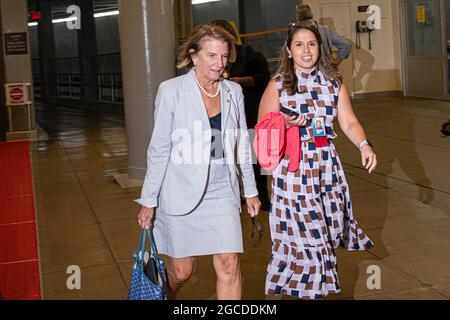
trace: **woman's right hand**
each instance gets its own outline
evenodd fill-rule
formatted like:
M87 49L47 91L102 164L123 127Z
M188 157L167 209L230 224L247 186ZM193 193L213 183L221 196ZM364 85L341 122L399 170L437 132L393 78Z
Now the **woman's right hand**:
M285 119L286 128L289 128L295 126L304 126L306 125L308 121L306 117L304 115L296 116L290 116L283 113L281 113Z
M142 229L143 228L144 228L148 230L150 228L154 213L154 207L150 208L142 206L139 213L138 218L139 223Z

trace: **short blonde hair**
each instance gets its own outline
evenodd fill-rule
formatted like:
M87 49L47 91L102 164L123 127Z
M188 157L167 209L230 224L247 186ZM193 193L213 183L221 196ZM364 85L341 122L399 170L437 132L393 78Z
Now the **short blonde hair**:
M229 52L228 63L233 63L236 59L235 38L222 27L214 24L208 23L197 25L194 29L193 29L187 41L184 45L179 55L178 60L177 69L191 69L194 65L191 56L191 49L195 53L199 52L202 48L203 43L206 39L204 38L210 38L223 41L228 44Z

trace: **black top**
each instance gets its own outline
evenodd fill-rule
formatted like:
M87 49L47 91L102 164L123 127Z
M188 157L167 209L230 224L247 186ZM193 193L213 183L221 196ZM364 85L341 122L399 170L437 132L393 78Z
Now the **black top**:
M211 143L211 159L220 159L224 157L222 142L221 135L221 113L218 113L218 114L214 116L209 118L209 120L212 132Z
M238 77L253 76L255 83L255 87L243 87L246 119L248 128L252 128L256 125L259 105L260 100L268 83L270 80L270 74L267 61L263 54L253 49L252 47L248 46L237 45L236 48L237 54L236 61L230 66L230 77Z

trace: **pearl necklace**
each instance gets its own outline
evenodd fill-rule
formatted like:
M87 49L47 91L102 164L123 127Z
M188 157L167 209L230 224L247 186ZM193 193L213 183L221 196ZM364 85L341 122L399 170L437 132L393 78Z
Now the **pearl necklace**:
M211 98L213 98L217 97L220 92L220 85L218 85L217 90L217 92L213 94L209 93L200 83L196 75L195 69L194 71L194 78L198 86L202 92L206 95Z

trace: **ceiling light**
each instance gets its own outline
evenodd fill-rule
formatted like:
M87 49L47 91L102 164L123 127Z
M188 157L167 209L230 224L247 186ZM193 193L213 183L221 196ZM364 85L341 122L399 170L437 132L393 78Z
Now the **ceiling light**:
M111 11L96 13L93 15L95 18L99 17L103 17L117 15L119 14L119 11L117 10L113 11ZM77 19L77 17L68 17L66 18L54 19L53 18L52 23L56 24L57 23L61 23L71 21L76 21ZM29 21L28 26L36 26L39 24L36 22L30 22ZM217 1L219 0L214 0Z
M215 2L222 1L220 0L192 0L192 5L202 4L206 3Z
M111 11L105 12L96 13L95 12L94 17L103 17L107 16L118 15L119 13L119 11L117 10L113 11Z
M53 18L52 23L57 24L55 23L59 23L71 21L76 21L77 19L77 17L67 17L69 18L54 19Z

